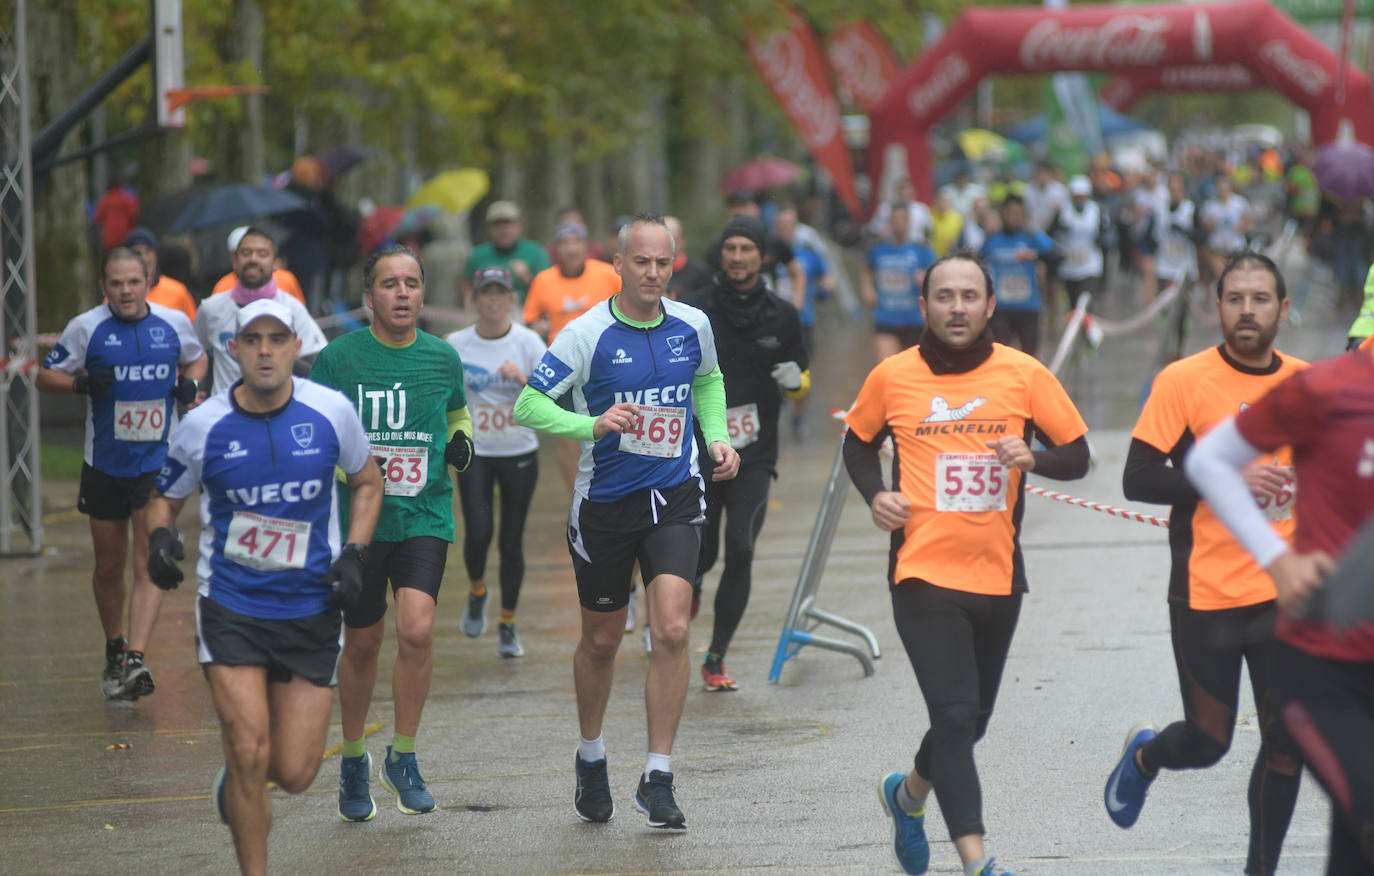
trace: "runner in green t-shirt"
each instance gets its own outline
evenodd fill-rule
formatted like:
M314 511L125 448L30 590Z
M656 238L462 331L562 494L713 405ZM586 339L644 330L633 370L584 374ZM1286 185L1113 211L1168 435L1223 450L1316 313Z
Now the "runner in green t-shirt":
M486 211L485 218L489 240L472 250L464 272L465 300L471 298L470 278L486 267L503 267L511 272L518 305L522 306L530 283L535 275L551 266L547 251L536 242L522 236L523 229L519 207L513 201L494 201Z
M396 245L373 254L365 269L365 296L374 314L372 326L335 339L318 356L310 379L341 391L356 407L385 480L382 510L366 559L363 593L355 607L345 612L345 642L337 672L344 740L338 813L346 821L368 821L377 813L369 788L371 762L362 736L377 673L384 626L388 580L395 595L398 649L393 676L395 734L378 777L385 788L397 794L397 807L407 815L431 811L436 805L417 767L414 741L430 682L435 609L449 544L453 541L452 484L445 465L464 471L472 457L471 426L463 388L463 365L456 351L442 339L416 329L424 291L423 268L410 249ZM348 490L340 489L341 517L348 512Z

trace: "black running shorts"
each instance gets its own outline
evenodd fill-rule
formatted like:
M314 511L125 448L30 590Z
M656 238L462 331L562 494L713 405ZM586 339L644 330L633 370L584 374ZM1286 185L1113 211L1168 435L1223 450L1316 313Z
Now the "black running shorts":
M83 462L79 489L77 509L82 513L99 520L128 520L134 511L141 509L147 505L159 474L157 469L132 477L119 477L108 475Z
M416 536L400 542L373 542L367 550L364 571L363 589L356 606L343 615L347 626L357 628L371 627L385 616L387 604L387 586L389 581L392 591L403 587L417 589L429 595L436 603L445 568L449 542L433 536Z
M613 612L628 604L634 563L638 559L645 584L666 573L690 581L694 580L700 546L700 530L705 518L704 488L699 474L672 488L639 490L613 502L597 502L574 497L569 519L568 538L581 605L589 611Z
M259 619L237 613L206 597L197 596L195 616L198 662L203 665L266 666L268 681L286 683L297 675L320 687L334 687L337 683L337 667L343 640L340 614L334 609L317 615L287 620Z

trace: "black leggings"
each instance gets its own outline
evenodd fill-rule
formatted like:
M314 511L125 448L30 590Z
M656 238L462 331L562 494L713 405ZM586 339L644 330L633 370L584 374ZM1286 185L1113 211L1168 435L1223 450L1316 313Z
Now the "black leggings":
M981 811L981 791L973 754L974 743L986 732L1020 610L1022 595L991 596L941 588L910 578L891 590L895 624L911 663L927 707L930 724L914 760L917 774L932 784L952 839L984 832Z
M1354 662L1319 658L1280 641L1275 661L1281 718L1297 744L1305 762L1333 802L1326 876L1371 876L1374 872L1374 743L1374 662Z
M465 522L464 559L468 577L473 580L484 578L488 548L494 536L493 486L499 486L501 498L500 537L499 541L501 609L510 612L515 610L524 573L523 534L538 475L537 451L513 457L494 457L474 456L468 469L459 475L459 494Z
M723 657L745 612L751 589L754 548L765 518L772 472L771 465L755 464L741 467L735 479L722 482L707 482L706 491L707 511L697 569L698 578L711 569L719 552L721 518L725 517L725 546L724 565L714 601L714 629L709 651Z
M1022 351L1033 357L1038 354L1040 310L1014 310L1003 308L997 308L988 322L995 339L1000 343L1016 346Z
M1248 669L1261 732L1261 745L1252 770L1249 786L1250 838L1245 874L1270 874L1275 871L1298 794L1301 772L1296 745L1279 720L1275 698L1273 665L1277 644L1273 634L1277 613L1273 601L1235 609L1200 611L1176 604L1170 604L1172 639L1186 719L1171 724L1142 748L1140 758L1147 771L1206 768L1218 762L1230 748L1236 718L1242 661Z

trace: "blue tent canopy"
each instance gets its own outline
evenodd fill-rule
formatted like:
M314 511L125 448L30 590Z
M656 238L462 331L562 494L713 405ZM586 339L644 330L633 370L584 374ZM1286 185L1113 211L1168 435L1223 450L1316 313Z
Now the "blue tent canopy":
M1109 107L1099 104L1099 114L1103 136L1109 137L1118 134L1146 129L1148 126L1134 119L1117 112ZM1043 140L1047 134L1048 122L1043 114L1021 123L1005 133L1008 138L1015 141L1025 143Z

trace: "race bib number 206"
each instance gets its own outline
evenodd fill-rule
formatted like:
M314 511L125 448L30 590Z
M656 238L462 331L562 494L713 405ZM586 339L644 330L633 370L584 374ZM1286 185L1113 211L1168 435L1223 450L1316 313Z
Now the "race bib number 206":
M972 512L1005 511L1008 480L1007 468L999 463L995 454L939 454L936 459L935 502L937 512Z

